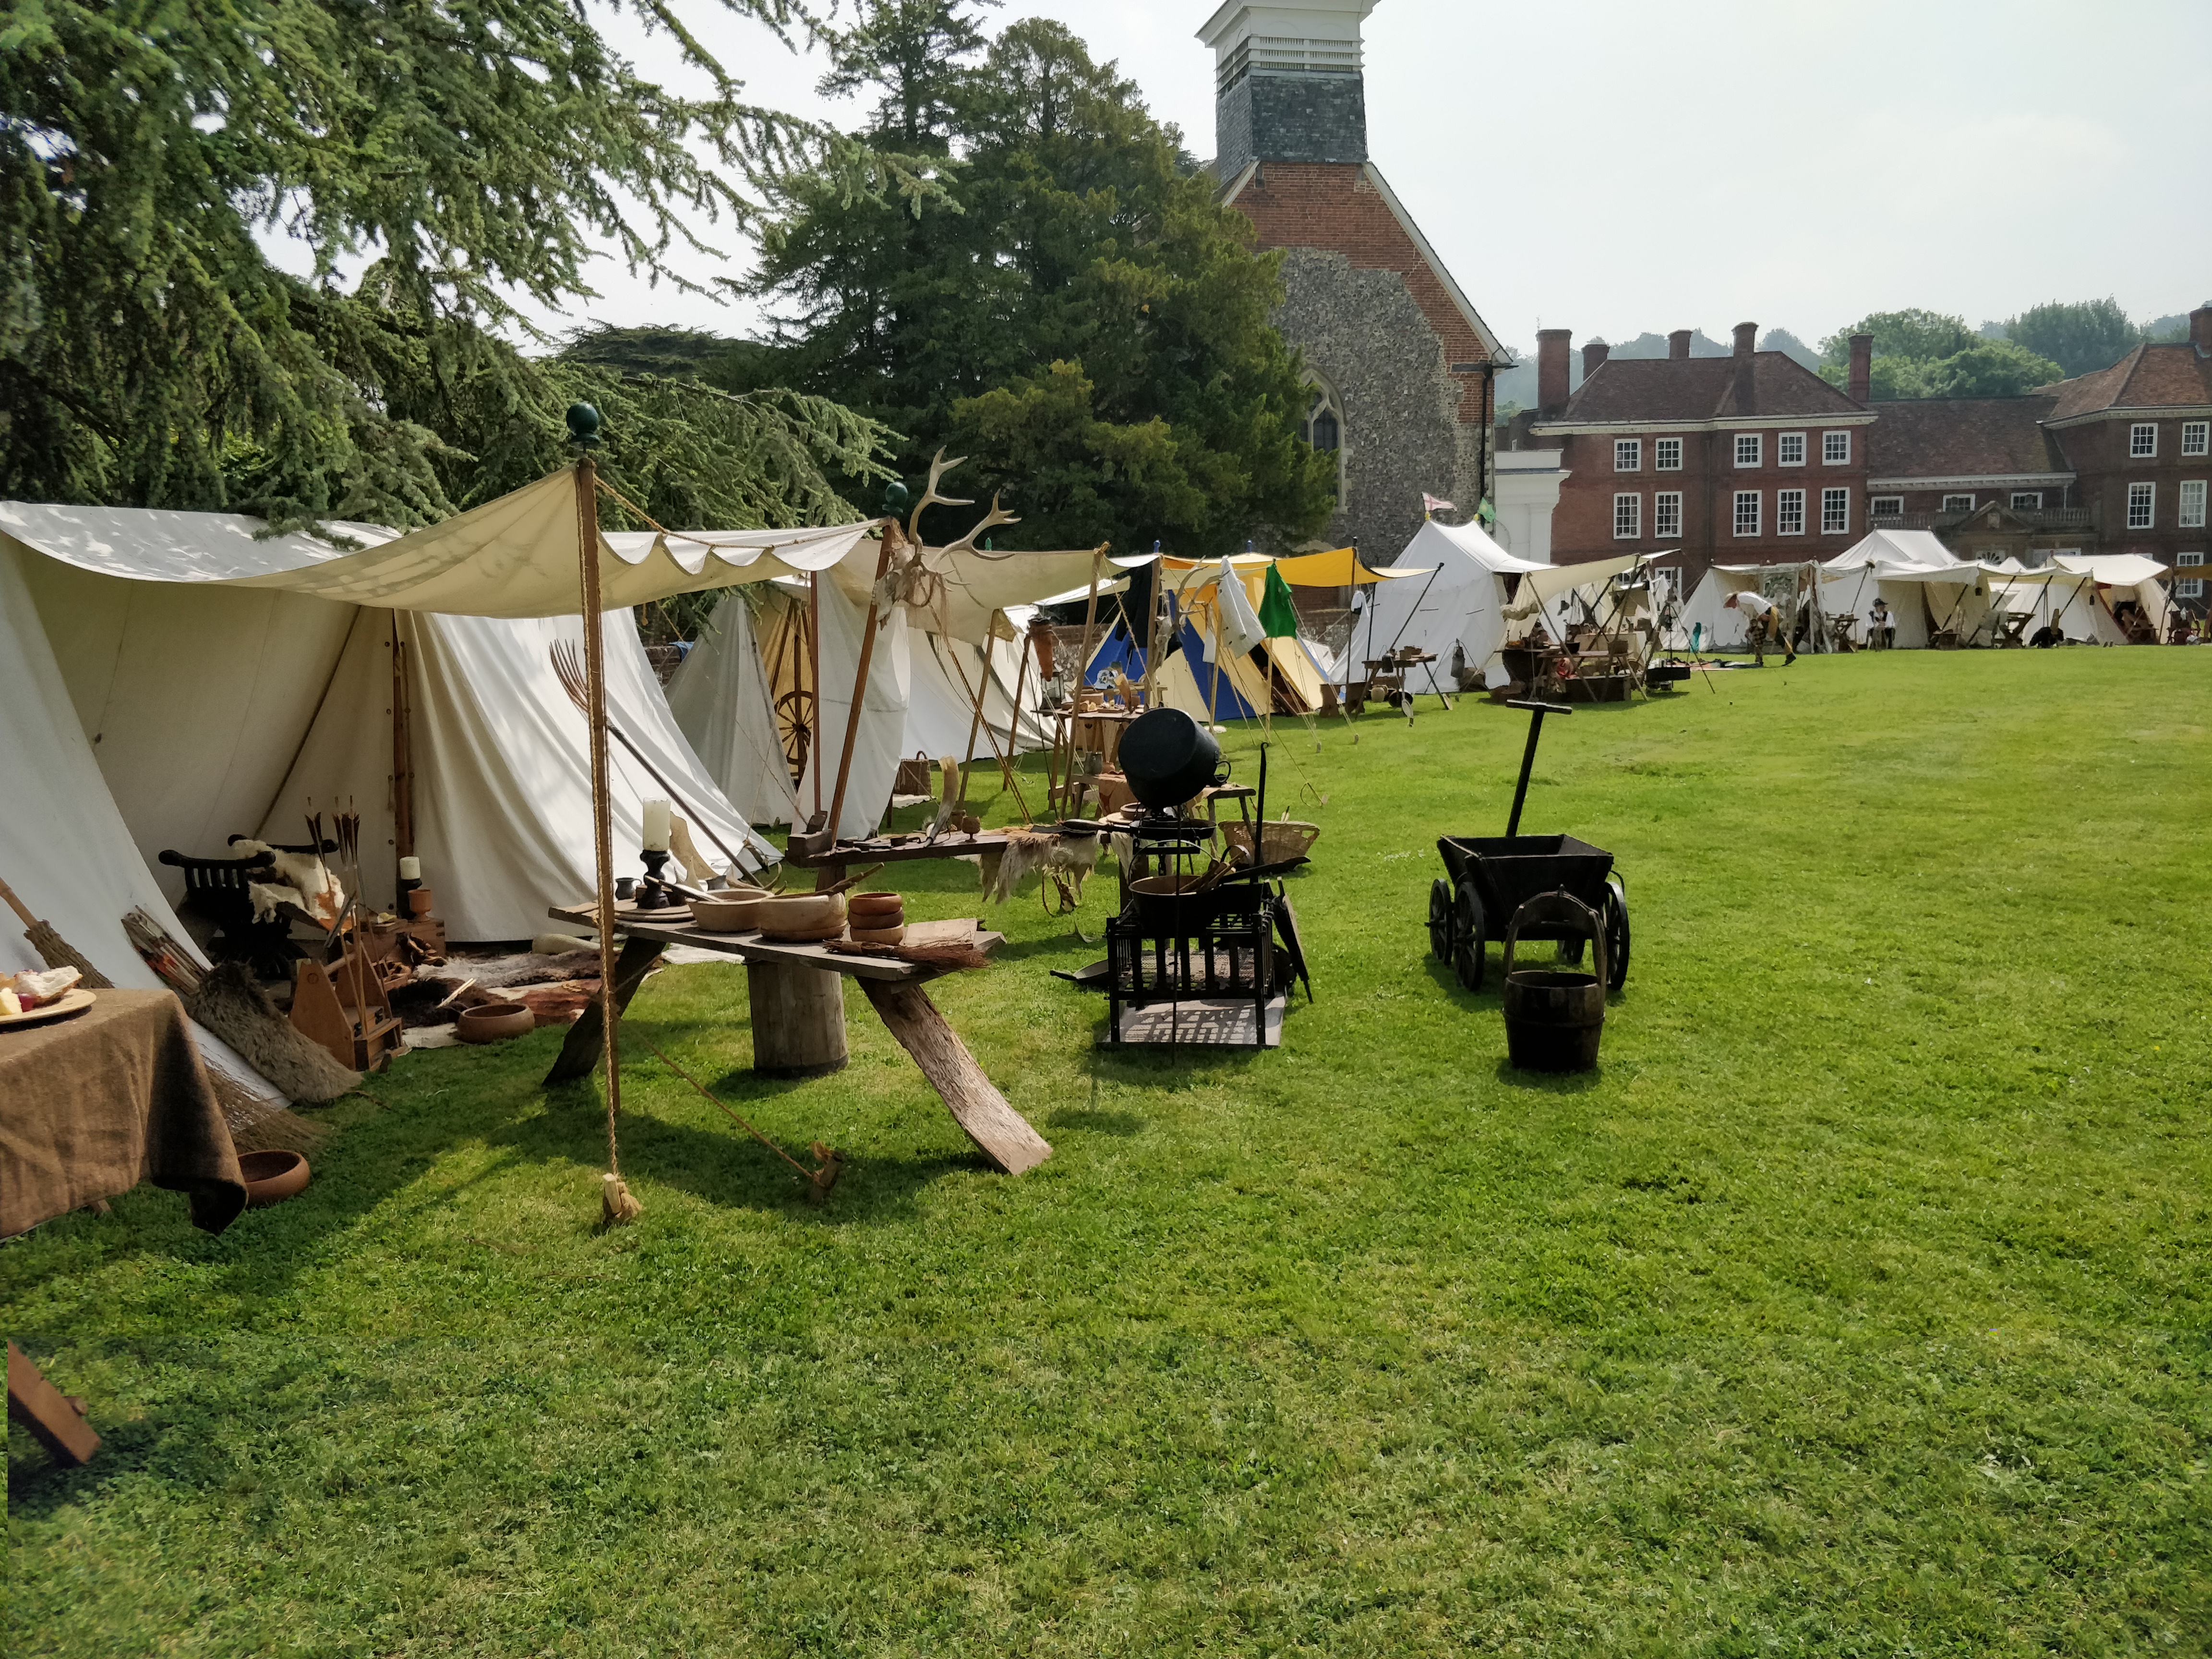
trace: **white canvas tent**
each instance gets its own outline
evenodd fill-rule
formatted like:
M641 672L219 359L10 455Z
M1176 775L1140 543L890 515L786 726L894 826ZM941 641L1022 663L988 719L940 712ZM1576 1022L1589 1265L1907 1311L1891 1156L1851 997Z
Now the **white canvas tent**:
M2126 643L2126 635L2115 619L2115 608L2132 599L2162 639L2167 621L2168 591L2163 580L2168 568L2139 554L2087 556L2059 555L2053 559L2051 586L2060 593L2075 592L2075 601L2058 613L2068 638L2081 638L2100 643ZM2063 578L2075 579L2069 586Z
M1504 670L1497 654L1507 635L1508 578L1585 567L1553 567L1520 559L1504 550L1477 525L1447 526L1426 520L1386 574L1404 574L1405 580L1380 583L1366 592L1362 613L1356 617L1347 659L1376 659L1407 646L1434 653L1441 675L1452 669L1456 656L1469 668L1484 672L1491 684L1503 684Z
M462 553L364 525L340 528L370 548L356 553L302 535L256 539L259 522L242 516L0 503L0 538L16 555L23 598L17 632L35 625L57 661L77 723L143 863L165 848L216 857L233 832L300 842L309 798L327 813L349 800L363 813L364 880L373 901L394 890L392 650L403 649L413 742L417 854L454 939L521 939L543 929L547 903L591 891L592 866L585 725L555 680L547 649L556 638L582 638L574 611L574 489L565 472L553 478L566 505L568 616L536 619L433 615L358 599L360 594L412 602L426 593L510 616L526 590L551 601L557 554L483 534L486 517L523 537L560 528L514 515L514 496L454 520ZM611 713L690 802L703 825L755 860L773 856L714 787L675 726L625 609L607 617ZM616 811L634 823L642 799L667 793L617 748L610 785ZM659 579L665 591L696 580L678 558L633 545L609 564ZM858 540L858 526L813 543ZM544 483L518 494L545 503Z
M789 824L793 820L796 799L774 708L775 693L761 655L752 611L744 593L732 592L720 603L666 688L671 713L707 771L734 807L754 824Z

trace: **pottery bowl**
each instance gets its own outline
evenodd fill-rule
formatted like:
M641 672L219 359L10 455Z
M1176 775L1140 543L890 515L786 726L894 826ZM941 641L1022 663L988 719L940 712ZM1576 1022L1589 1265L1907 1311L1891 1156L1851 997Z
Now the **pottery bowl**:
M856 944L883 945L896 945L902 942L906 930L902 923L881 928L863 927L860 924L857 919L849 933L850 939Z
M794 894L759 900L757 911L758 927L770 938L793 941L813 940L835 937L843 931L847 915L847 902L843 894Z
M899 893L888 891L877 891L854 894L849 898L848 911L858 925L866 926L871 925L860 920L870 916L902 912L903 900Z
M536 1014L527 1006L520 1002L501 1001L483 1004L463 1011L457 1020L457 1033L462 1042L489 1044L526 1035L537 1029Z
M764 890L750 887L737 887L716 893L711 901L695 900L690 902L691 915L696 925L703 931L723 933L746 931L759 927L757 915L759 902L769 896Z
M265 1150L240 1154L239 1164L246 1184L248 1207L258 1207L279 1202L296 1194L307 1185L311 1171L307 1159L299 1152L289 1150Z

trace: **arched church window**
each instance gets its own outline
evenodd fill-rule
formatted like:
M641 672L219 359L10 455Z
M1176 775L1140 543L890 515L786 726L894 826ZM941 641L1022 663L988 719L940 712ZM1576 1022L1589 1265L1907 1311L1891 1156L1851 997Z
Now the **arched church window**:
M1346 433L1340 399L1331 385L1310 372L1305 377L1310 402L1300 428L1302 437L1316 450L1336 457L1338 463L1337 494L1341 505L1345 493Z

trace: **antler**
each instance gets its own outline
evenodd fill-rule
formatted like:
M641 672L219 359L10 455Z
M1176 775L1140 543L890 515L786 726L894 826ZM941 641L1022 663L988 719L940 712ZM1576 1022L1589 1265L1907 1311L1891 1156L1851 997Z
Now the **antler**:
M963 464L967 458L956 458L950 461L945 460L941 446L933 459L929 478L921 498L911 511L907 526L908 540L918 546L921 544L918 529L920 514L928 505L971 505L972 499L947 498L937 495L937 485L945 474Z
M991 507L985 516L966 533L955 541L935 551L944 554L963 550L981 556L1006 556L981 554L975 544L978 537L996 526L1019 522L1019 517L1002 511L999 496L995 492Z

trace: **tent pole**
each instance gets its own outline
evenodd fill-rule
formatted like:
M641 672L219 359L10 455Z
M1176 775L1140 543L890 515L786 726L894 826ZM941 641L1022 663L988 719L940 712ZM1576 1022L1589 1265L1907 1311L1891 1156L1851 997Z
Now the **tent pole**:
M848 708L839 767L828 826L832 848L837 843L860 721L864 707L868 676L873 655L879 611L878 593L888 573L890 561L901 543L896 520L887 518L884 521L879 555L865 624L851 704Z
M975 698L975 708L963 763L958 795L955 803L956 817L964 807L968 786L969 771L973 763L975 744L984 719L984 702L989 684L988 664L993 637L992 624L999 612L994 611L985 624L984 670Z
M813 808L809 830L819 828L823 817L821 793L822 742L823 729L823 710L819 630L819 571L810 572L807 622L807 674L812 688L809 700L812 719L812 731L809 751L811 761Z
M1217 584L1216 599L1213 606L1212 628L1216 648L1214 655L1212 693L1209 701L1209 725L1218 727L1221 724L1218 711L1218 697L1222 662L1224 643L1221 629L1219 595Z
M620 1105L619 998L617 992L614 939L617 917L613 896L611 787L608 745L596 469L588 450L579 456L574 471L591 766L592 784L597 938L600 974L599 1001L605 1049L608 1170L605 1213L608 1221L628 1221L637 1208L619 1177L617 1121Z
M396 859L413 856L415 849L413 818L414 796L405 642L400 638L397 611L391 611L392 671L392 803L394 823L393 844Z
M1005 754L1000 758L1006 785L1010 788L1015 787L1012 763L1015 756L1022 695L1034 643L1028 629L1018 635L1018 672L1011 705L1008 740ZM987 690L989 681L989 664L988 648L981 678Z

